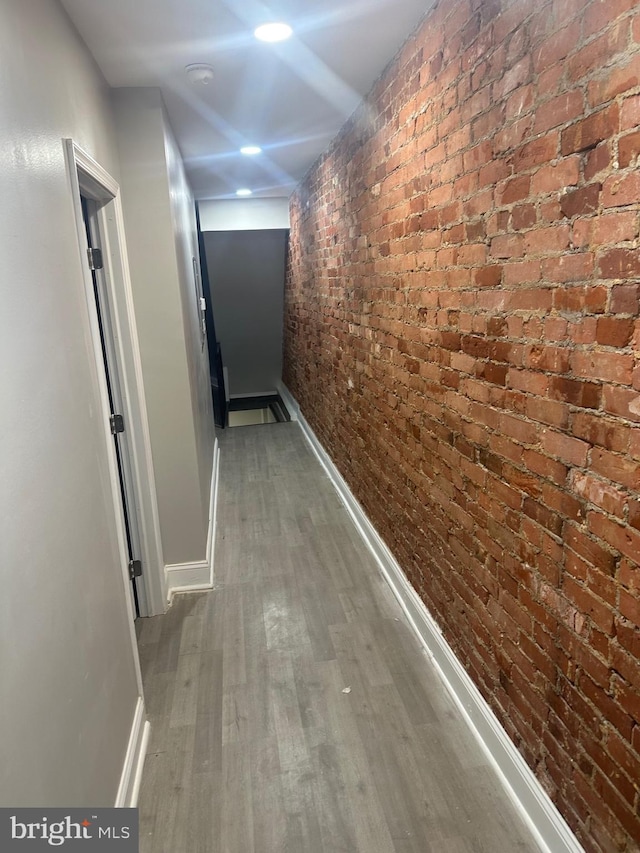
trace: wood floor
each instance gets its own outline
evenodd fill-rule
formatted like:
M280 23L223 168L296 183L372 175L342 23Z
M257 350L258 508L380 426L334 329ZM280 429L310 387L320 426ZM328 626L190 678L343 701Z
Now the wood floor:
M140 621L139 640L147 705L152 731L139 802L142 853L496 853L539 850L429 662L332 487L294 423L226 429L221 439L221 474L215 554L216 587L212 592L178 596L166 615Z

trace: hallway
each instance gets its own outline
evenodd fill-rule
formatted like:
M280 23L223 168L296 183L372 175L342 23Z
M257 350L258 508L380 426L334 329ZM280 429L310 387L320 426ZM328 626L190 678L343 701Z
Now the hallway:
M215 590L178 597L166 615L143 620L139 640L147 706L152 729L139 800L142 853L243 853L281 851L320 853L503 853L538 849L420 646L331 485L295 423L227 429L221 439L221 476L215 557Z

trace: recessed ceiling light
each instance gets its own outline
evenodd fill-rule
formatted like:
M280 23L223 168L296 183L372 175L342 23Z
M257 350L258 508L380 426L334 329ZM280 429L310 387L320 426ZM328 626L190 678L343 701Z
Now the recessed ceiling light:
M252 190L247 188L241 188L236 191L236 195L239 196L249 196L252 194Z
M239 150L243 155L252 156L262 153L262 149L258 146L250 145L248 146L244 146Z
M292 35L292 29L288 24L281 22L273 22L261 25L254 30L254 34L257 39L267 42L276 42L285 40Z

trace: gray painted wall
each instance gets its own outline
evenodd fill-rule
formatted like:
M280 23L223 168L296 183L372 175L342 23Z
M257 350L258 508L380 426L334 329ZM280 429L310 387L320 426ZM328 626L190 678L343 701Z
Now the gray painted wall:
M2 117L0 187L3 214L0 235L0 598L0 805L111 806L115 801L138 694L133 647L121 568L108 464L108 454L70 186L63 151L62 137L72 137L117 179L118 166L107 87L60 6L52 0L23 0L0 3L0 100Z
M194 201L178 146L167 118L164 112L165 148L169 186L169 196L180 293L191 405L191 416L200 486L201 507L206 530L208 530L214 441L215 435L207 343L201 334L201 312L194 279L193 259L195 258L201 280Z
M214 435L207 353L200 342L192 257L197 256L193 200L174 138L166 119L159 88L114 89L113 95L122 175L121 183L128 251L148 414L164 559L166 564L192 563L205 560Z
M282 358L283 295L288 229L210 232L204 234L216 335L221 345L224 363L228 370L230 395L238 395L274 392L281 377Z

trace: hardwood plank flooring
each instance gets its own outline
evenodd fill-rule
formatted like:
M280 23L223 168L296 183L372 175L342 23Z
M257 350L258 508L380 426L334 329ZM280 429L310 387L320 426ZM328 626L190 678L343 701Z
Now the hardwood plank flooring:
M139 639L147 708L153 730L140 793L141 853L531 853L539 849L432 667L338 497L295 423L228 429L221 437L221 473L213 592L178 596L167 614L140 622Z

